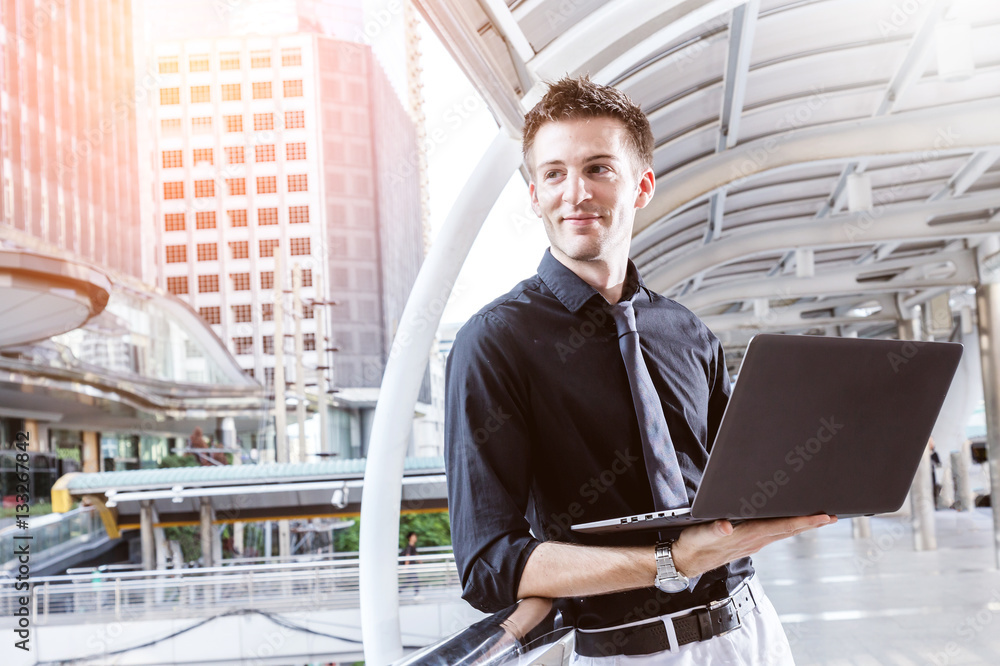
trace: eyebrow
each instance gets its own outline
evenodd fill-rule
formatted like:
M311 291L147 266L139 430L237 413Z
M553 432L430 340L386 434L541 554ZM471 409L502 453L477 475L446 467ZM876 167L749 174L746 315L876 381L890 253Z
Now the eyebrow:
M618 162L619 160L617 156L610 154L599 154L588 157L584 161L585 164L595 161L602 160L608 160ZM565 166L565 162L561 160L549 160L538 165L536 168L541 169L548 166Z

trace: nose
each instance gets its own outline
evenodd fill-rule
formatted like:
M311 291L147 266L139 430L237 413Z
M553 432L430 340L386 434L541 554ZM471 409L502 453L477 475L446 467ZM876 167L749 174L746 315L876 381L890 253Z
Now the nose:
M575 206L584 201L591 198L591 194L586 181L582 174L568 174L564 184L563 201L570 205Z

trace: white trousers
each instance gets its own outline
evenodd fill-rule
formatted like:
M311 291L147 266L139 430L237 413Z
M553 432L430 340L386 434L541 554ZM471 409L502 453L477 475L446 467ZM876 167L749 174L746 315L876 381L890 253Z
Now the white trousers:
M586 657L574 654L570 664L574 666L795 666L788 641L774 608L757 581L753 581L753 591L757 606L744 617L741 627L729 633L704 641L697 641L681 646L677 652L665 651L649 655L633 656Z

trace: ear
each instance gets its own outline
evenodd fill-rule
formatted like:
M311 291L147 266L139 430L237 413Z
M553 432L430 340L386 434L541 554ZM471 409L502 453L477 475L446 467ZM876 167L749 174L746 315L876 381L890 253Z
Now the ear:
M655 175L652 169L647 169L641 176L637 185L637 193L635 201L635 208L645 208L651 200L655 192Z
M529 185L529 194L531 207L534 213L540 218L542 217L541 209L538 201L536 189L534 182L532 181Z

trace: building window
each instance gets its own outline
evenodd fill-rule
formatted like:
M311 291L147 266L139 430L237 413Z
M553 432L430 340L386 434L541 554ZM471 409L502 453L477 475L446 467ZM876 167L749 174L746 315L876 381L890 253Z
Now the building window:
M165 216L165 231L184 231L186 227L185 220L185 215L182 213L167 213Z
M214 164L213 149L209 148L193 149L193 161L196 166L201 163Z
M243 120L242 115L224 115L223 118L226 132L243 132Z
M252 321L252 312L250 304L243 304L241 305L237 305L231 306L235 323L246 323Z
M168 245L165 247L166 263L181 263L186 262L187 258L186 253L187 245Z
M167 277L167 288L168 292L175 295L188 294L188 279L185 275L180 277Z
M278 212L277 208L271 207L263 208L258 209L258 225L261 226L278 225Z
M179 62L177 56L163 56L158 58L158 73L162 74L179 73Z
M239 52L224 52L220 54L220 70L236 70L240 69L240 56Z
M221 319L220 308L217 306L199 307L199 314L205 322L211 325L217 325L221 324Z
M303 319L314 319L314 306L311 304L303 304L303 316L302 314Z
M253 353L253 340L252 336L233 337L234 349L236 355L248 355Z
M207 54L191 55L189 61L189 67L191 72L209 71L209 57Z
M345 236L338 234L331 234L329 239L330 243L330 250L331 256L340 257L348 257L348 250L347 239Z
M192 118L192 129L194 134L206 134L212 132L212 118L209 116L205 117L198 117Z
M300 66L302 63L302 59L301 48L296 47L292 48L286 48L282 49L282 66Z
M252 93L253 99L269 99L272 97L271 86L271 82L252 82Z
M222 84L221 89L223 101L235 101L241 99L241 85L237 83L235 84Z
M191 103L205 103L210 102L210 87L206 85L204 86L191 86Z
M307 333L303 335L303 351L315 351L316 347L316 342L315 333Z
M289 223L294 224L309 223L309 210L308 206L291 206L289 209Z
M285 98L296 97L303 97L303 80L288 80L283 82L283 95Z
M181 119L161 119L161 130L165 136L170 136L179 135L181 131Z
M262 335L263 350L263 354L268 355L274 355L274 335Z
M197 246L197 253L198 261L216 261L218 258L217 245L214 243L199 243Z
M304 118L304 111L300 110L295 111L285 111L285 129L296 129L305 127Z
M254 113L254 131L270 130L274 130L274 117L273 113Z
M270 51L262 50L255 51L251 51L250 55L251 59L251 68L266 68L271 66L271 58Z
M160 89L160 105L175 105L180 103L179 88L164 88Z
M275 367L264 368L265 378L265 385L269 387L273 387L274 381L275 371Z
M266 304L262 304L262 321L273 321L273 304L269 303L264 303Z
M294 238L290 240L290 251L293 256L307 255L311 252L310 248L311 246L309 238Z
M244 163L244 147L241 146L225 147L226 159L228 164L240 164Z
M259 241L260 257L273 257L275 249L279 246L279 239L263 239Z
M163 168L174 168L183 166L182 151L179 150L162 151L162 160Z
M248 241L230 241L229 244L232 259L249 259Z
M196 213L196 229L216 229L216 216L214 211L202 211Z
M290 143L286 145L286 160L306 160L306 144L303 142L296 142L294 143Z
M198 198L213 197L215 194L214 180L194 180L195 192L195 197Z
M288 175L287 179L288 185L288 191L291 192L307 191L307 174L294 174L292 175Z
M184 199L184 185L183 181L176 181L172 182L163 182L164 196L164 200L177 199Z
M198 289L199 293L211 293L219 291L219 275L198 275Z
M276 176L262 176L256 178L257 194L276 193Z
M231 227L247 227L247 211L244 209L235 209L233 210L227 210L227 214L229 218Z
M311 287L313 284L312 273L312 269L302 269L302 287Z
M233 288L236 291L246 291L250 290L250 274L245 272L243 273L234 273L230 274L232 282Z
M275 147L272 143L267 145L259 145L255 146L255 162L271 162L275 161Z
M233 178L226 180L229 195L245 195L246 191L245 178Z
M263 271L260 273L261 289L274 289L274 271ZM269 318L264 320L270 320Z

